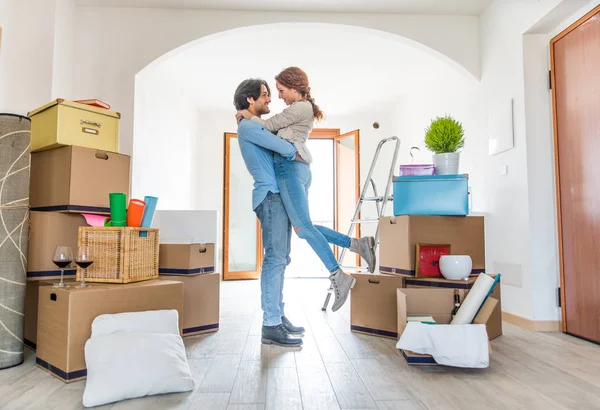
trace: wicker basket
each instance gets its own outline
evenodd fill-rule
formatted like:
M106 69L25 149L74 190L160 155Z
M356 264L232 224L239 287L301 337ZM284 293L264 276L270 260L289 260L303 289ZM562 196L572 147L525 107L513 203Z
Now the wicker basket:
M79 227L78 236L78 246L88 246L92 252L94 262L87 270L85 277L86 282L121 283L129 283L159 278L159 229L147 228L119 227ZM81 281L84 270L77 267L76 280ZM73 250L75 258L77 250Z

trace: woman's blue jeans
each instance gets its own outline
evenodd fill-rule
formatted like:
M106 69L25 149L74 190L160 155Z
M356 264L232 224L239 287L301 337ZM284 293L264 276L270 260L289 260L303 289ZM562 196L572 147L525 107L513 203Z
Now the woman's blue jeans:
M274 160L275 174L282 201L289 218L299 237L306 240L324 264L326 268L331 274L340 269L329 243L344 247L349 249L351 238L326 227L313 225L309 212L308 197L308 190L311 184L312 176L309 166L305 163L297 161L290 161L274 153Z

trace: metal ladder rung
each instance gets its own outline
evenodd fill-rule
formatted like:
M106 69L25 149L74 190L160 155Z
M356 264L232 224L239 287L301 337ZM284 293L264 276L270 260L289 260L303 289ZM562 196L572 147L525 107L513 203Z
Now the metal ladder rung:
M367 197L363 198L363 201L371 201L382 202L384 198L383 196L377 196L373 197ZM389 196L388 199L388 201L393 201L393 196Z
M362 223L374 223L379 221L379 219L377 218L368 218L364 219L355 219L351 221L351 222L355 224Z
M367 267L349 266L340 266L342 270L343 269L352 270L361 272L365 272L369 270L368 269Z
M348 232L348 236L352 236L352 233L356 224L369 223L378 223L380 217L384 214L388 201L393 201L393 195L390 195L394 173L394 170L398 155L400 144L399 138L395 136L383 139L379 142L369 169L367 177L355 209ZM389 170L387 182L384 194L379 196L374 180L373 181L372 176L381 151L384 144L395 141L394 152ZM377 218L359 218L364 202L374 202L377 209ZM326 311L332 292L332 287L330 287L327 294L322 310ZM374 237L376 250L378 245L379 229L378 225ZM344 258L345 253L348 248L343 248L338 260L339 265ZM369 184L372 186L373 196L366 197L366 194ZM368 268L358 267L341 267L363 271L368 271Z

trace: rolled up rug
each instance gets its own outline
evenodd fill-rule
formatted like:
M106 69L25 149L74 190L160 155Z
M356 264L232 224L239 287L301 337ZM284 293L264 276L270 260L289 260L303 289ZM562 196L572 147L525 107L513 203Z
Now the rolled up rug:
M30 135L31 123L29 118L18 115L0 113L0 182L0 242L0 369L20 365L24 359L23 329L24 325L24 308L29 225L30 148Z

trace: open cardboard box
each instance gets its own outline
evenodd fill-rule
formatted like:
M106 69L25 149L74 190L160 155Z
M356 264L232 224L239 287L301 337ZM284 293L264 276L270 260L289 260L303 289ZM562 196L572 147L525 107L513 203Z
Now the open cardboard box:
M461 293L461 302L468 296L468 292L472 289L479 275L472 275L466 280L448 280L444 278L416 278L406 279L406 288L434 288L461 289L465 290L464 297ZM496 306L486 324L486 328L488 335L490 341L502 335L503 332L501 302L501 288L500 283L497 283L492 292L491 297L497 300ZM496 280L497 274L486 274Z
M407 316L432 316L437 324L449 324L451 321L451 313L454 307L454 289L433 289L411 288L406 288L402 289L397 289L397 305L398 335L397 340L399 340L407 325ZM480 310L474 320L474 324L487 324L488 320L491 316L499 300L489 297ZM423 355L408 351L402 351L403 355L409 364L437 364L431 355ZM465 290L458 290L461 300L464 300ZM491 343L489 347L491 354Z

